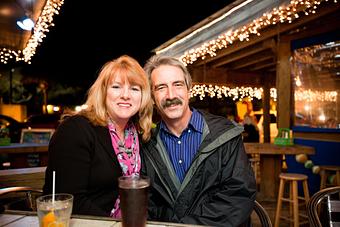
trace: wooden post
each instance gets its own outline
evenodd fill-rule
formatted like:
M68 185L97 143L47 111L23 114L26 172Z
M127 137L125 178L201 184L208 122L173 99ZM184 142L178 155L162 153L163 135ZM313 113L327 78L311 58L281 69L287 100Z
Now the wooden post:
M9 74L10 72L9 77L9 104L12 104L13 102L13 76L14 68L11 68Z
M291 68L289 58L290 60L291 54L290 45L290 41L285 41L281 40L278 44L277 60L278 60L277 64L276 77L277 99L277 120L278 128L290 128L290 124L291 100L292 100L291 95Z
M263 123L264 143L270 143L270 86L269 81L265 79L265 78L271 76L267 74L267 75L264 76L264 86L262 101L263 107Z

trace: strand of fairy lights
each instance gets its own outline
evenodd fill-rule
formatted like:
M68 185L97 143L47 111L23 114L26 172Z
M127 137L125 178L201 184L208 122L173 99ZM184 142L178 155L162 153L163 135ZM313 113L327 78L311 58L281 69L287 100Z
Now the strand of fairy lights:
M255 98L259 100L262 99L263 93L263 87L256 88L258 87L230 87L222 85L200 84L195 84L190 91L191 93L191 97L199 97L202 101L206 96L211 98L215 97L220 98L226 97L227 98L231 98L235 101L236 100L241 100L248 97L251 101ZM295 101L302 101L315 102L313 101L322 102L337 102L337 95L338 95L337 91L317 91L309 89L306 90L300 89L296 91L295 90L294 95ZM277 88L270 88L270 98L276 101L277 99Z
M24 59L20 57L21 53L21 51L15 51L7 48L4 48L0 49L0 63L7 64L10 59L15 59L17 61L23 60Z
M200 59L204 60L208 54L212 57L216 56L216 51L227 47L233 44L233 42L237 40L241 41L249 41L251 35L255 35L260 36L260 31L272 25L279 23L286 23L284 22L292 23L295 19L299 18L299 13L303 13L306 15L315 14L318 6L323 2L327 2L329 0L310 1L312 0L293 0L286 6L283 5L278 8L273 8L271 12L265 13L260 17L245 25L244 26L234 30L231 30L217 37L217 38L204 43L198 48L191 49L183 54L179 59L186 65L194 63L196 60ZM334 0L334 3L337 3L337 0Z
M24 56L24 60L25 62L29 62L31 58L35 53L35 51L40 42L46 37L46 33L49 32L49 28L50 26L54 26L53 21L53 17L55 14L59 14L60 7L64 4L64 0L48 0L43 10L41 15L38 20L35 27L34 28L34 32L30 39L29 39L28 43L26 47L23 51Z
M0 62L6 64L8 63L8 60L15 58L16 61L20 61L22 60L29 63L32 57L35 53L36 49L38 46L46 36L49 31L48 27L54 26L53 21L53 17L55 14L59 14L60 9L64 2L64 0L47 0L46 4L43 9L41 14L38 19L33 30L33 34L28 41L26 46L23 51L19 50L17 51L6 48L0 49Z
M232 88L227 86L221 85L222 86L216 85L197 84L192 87L191 92L191 97L195 97L197 96L202 100L207 96L212 98L213 97L221 98L225 97L228 98L228 97L233 99L234 100L241 100L245 98L250 98L250 100L255 99L253 98L260 99L262 98L263 90L263 88L251 87L236 87ZM270 91L270 97L274 99L276 101L277 97L276 90L275 88L271 88Z
M337 95L338 95L336 91L313 91L309 89L307 90L295 91L295 101L299 101L316 102L326 102L324 101L331 102L337 102Z

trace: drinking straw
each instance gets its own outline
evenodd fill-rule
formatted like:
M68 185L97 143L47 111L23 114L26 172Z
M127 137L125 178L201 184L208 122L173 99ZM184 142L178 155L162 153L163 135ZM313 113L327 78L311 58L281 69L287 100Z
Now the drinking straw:
M53 186L52 191L52 202L54 205L55 199L55 171L53 171L53 184L52 188Z

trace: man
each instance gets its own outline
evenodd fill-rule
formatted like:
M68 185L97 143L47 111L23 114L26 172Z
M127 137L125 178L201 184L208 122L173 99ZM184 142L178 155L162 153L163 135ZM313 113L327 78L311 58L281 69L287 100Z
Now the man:
M147 63L144 68L149 77L154 102L162 119L156 128L150 141L142 146L142 174L150 175L151 181L149 208L149 219L153 220L215 226L239 226L248 222L253 208L256 192L255 178L243 146L241 134L244 128L225 118L201 112L189 106L191 78L185 66L175 58L158 56L154 56Z

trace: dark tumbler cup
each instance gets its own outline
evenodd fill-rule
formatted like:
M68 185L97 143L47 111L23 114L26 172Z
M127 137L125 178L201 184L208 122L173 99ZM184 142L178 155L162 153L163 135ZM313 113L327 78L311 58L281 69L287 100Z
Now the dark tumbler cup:
M150 183L150 179L146 176L131 175L133 176L123 176L118 179L119 183L120 205L122 216L122 227L145 227L147 218L148 198L148 191Z

